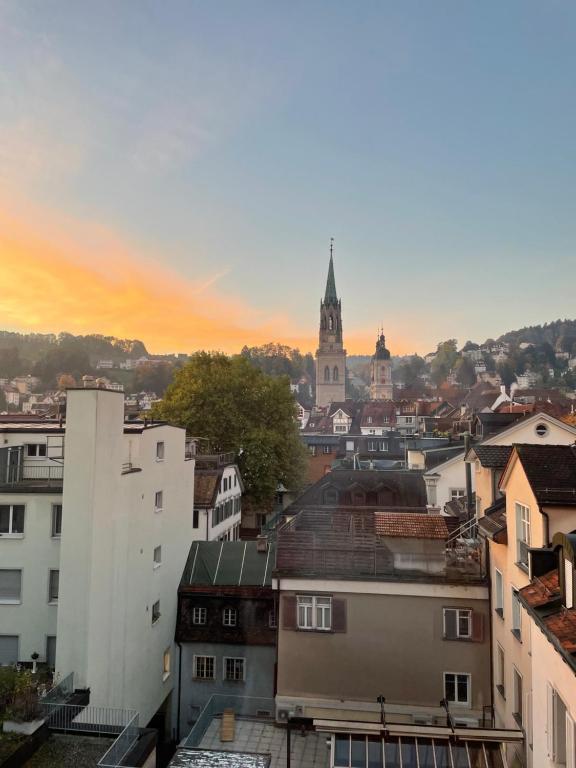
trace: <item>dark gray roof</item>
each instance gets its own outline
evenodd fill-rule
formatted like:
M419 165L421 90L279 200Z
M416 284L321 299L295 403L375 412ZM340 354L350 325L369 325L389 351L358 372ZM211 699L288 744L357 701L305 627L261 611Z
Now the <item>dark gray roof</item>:
M481 444L471 448L469 454L475 454L483 467L490 468L505 468L512 450L512 446L488 445Z
M275 564L275 545L269 542L266 551L258 551L258 543L253 541L193 542L181 581L181 586L195 585L200 586L271 586L271 574Z
M550 504L559 506L570 505L576 505L576 450L574 446L558 445L515 444L515 448L533 492L539 504Z
M400 508L405 507L415 508L426 507L427 499L423 473L419 470L403 470L399 469L379 470L342 470L336 469L327 474L310 487L284 511L289 515L294 514L301 509L328 505L332 507L343 506L371 506ZM325 495L328 490L337 492L337 501L327 502ZM364 501L355 501L353 493L364 495ZM369 500L372 494L379 495L375 501ZM385 504L380 496L385 497Z
M501 534L506 532L506 502L505 497L501 497L490 507L485 510L485 515L478 520L478 526L481 532L486 536L491 539ZM505 543L500 540L500 543Z

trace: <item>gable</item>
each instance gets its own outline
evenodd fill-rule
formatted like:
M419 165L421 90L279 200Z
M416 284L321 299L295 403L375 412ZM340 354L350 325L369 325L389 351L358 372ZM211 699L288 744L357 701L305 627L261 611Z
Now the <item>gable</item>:
M483 444L512 445L516 443L555 444L567 445L576 441L576 428L569 425L547 414L538 413L516 422L508 428L483 440ZM547 430L546 434L540 436L535 430L540 425L544 425Z

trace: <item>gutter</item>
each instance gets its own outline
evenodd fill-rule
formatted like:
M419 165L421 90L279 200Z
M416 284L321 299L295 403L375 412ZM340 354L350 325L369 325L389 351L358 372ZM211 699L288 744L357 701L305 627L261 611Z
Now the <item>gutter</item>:
M179 649L179 662L178 685L177 712L177 721L176 728L177 742L180 743L180 726L181 704L181 687L182 665L182 646L180 642L176 641Z

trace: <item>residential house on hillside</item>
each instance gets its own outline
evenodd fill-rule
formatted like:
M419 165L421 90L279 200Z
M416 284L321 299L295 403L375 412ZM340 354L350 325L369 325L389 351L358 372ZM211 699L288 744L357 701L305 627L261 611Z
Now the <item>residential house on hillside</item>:
M536 741L542 741L545 721L551 738L553 720L541 717L545 699L541 700L543 683L556 667L538 669L548 655L542 655L542 645L533 624L525 610L537 608L537 598L527 589L535 577L542 577L540 586L544 591L556 589L554 578L546 574L555 567L551 563L549 551L552 542L562 543L562 536L576 529L576 455L573 445L554 445L514 444L498 486L505 498L485 510L485 515L479 519L479 529L488 542L492 597L492 646L495 714L497 725L504 727L522 726L526 734L526 748L523 754L514 748L509 756L511 761L515 757L530 768L564 763L541 759L543 746ZM558 638L559 644L574 632L571 617L562 615L556 620L551 618L550 629L565 633ZM567 732L563 726L556 740L565 738ZM533 680L536 670L539 676L538 693ZM561 698L565 707L573 703ZM562 680L558 678L554 683L559 687ZM554 704L560 713L560 702ZM530 573L530 562L535 570Z
M257 541L235 542L195 542L192 546L178 592L178 617L175 640L180 646L180 673L181 685L177 707L179 734L186 735L213 694L262 697L261 711L268 707L269 715L273 716L273 703L275 675L277 610L271 584L276 549L263 538Z
M199 538L209 541L213 540L230 541L239 539L240 533L242 510L241 500L243 485L240 473L235 461L234 453L209 456L200 454L197 458L197 466L195 474L194 507L194 528L199 530Z

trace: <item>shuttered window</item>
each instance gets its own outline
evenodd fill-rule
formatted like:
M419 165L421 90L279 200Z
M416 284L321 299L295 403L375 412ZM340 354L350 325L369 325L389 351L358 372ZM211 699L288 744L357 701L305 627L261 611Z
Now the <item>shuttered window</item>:
M7 603L17 603L21 601L21 591L22 571L14 569L0 569L0 602Z
M483 642L483 615L476 611L470 609L450 608L443 608L443 637L447 640L469 640L477 642Z
M290 630L346 632L346 603L344 599L321 595L302 595L298 596L284 595L281 601L281 628Z
M18 654L19 656L19 640L18 636L0 635L0 666L13 665L19 661Z

